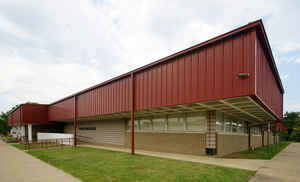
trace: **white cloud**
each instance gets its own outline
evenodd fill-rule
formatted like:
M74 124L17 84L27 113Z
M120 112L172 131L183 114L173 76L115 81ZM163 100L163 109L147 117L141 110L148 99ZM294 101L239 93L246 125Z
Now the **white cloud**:
M279 48L279 50L285 53L286 52L290 52L300 50L300 43L296 42L287 42L289 43L282 44Z
M287 104L284 109L285 111L292 112L300 112L300 104Z
M100 80L103 80L104 76L96 69L92 67L78 64L76 63L48 64L42 64L31 62L31 61L18 56L12 56L10 57L1 57L0 60L7 60L0 63L0 67L3 68L0 79L1 86L0 91L1 99L11 103L9 106L28 101L36 101L40 103L48 103L60 99L64 95L68 95L95 84Z
M282 58L281 51L286 53L298 49L300 38L298 33L299 27L297 20L298 10L294 4L284 1L266 1L262 2L258 0L237 2L213 0L204 2L195 0L188 3L178 0L170 2L155 0L151 1L141 0L124 1L108 0L96 0L92 1L80 0L51 0L39 1L29 0L25 1L3 0L0 4L0 68L5 68L0 77L0 110L7 110L9 106L28 100L44 103L48 103L74 92L136 68L203 41L259 18L263 18L271 44L278 52L278 58Z
M26 39L31 38L31 36L23 30L17 25L11 22L4 17L0 15L0 30L3 32L14 35L15 36L22 39Z
M281 75L281 79L284 80L285 80L290 76L287 74L283 74L285 75Z
M300 63L300 58L297 58L295 61L296 63Z

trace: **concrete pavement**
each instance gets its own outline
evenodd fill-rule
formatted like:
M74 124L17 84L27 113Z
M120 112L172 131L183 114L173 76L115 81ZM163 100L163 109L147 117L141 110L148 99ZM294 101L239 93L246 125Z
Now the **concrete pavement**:
M258 170L255 176L248 182L300 182L300 143L292 143L272 159L263 163L262 167Z
M30 155L23 151L17 149L8 144L7 144L0 140L0 181L3 182L54 182L58 181L69 182L80 182L80 180L71 176L63 171L51 166L48 164Z

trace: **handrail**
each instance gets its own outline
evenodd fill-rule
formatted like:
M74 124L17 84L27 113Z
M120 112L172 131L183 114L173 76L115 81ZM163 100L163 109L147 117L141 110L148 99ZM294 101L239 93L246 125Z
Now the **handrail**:
M74 144L74 138L58 138L54 139L43 139L35 141L30 141L27 139L26 139L24 144L25 150L36 149L48 148L57 147L73 146Z
M92 137L83 136L79 135L77 135L77 138L82 137L82 138L86 138L93 139Z

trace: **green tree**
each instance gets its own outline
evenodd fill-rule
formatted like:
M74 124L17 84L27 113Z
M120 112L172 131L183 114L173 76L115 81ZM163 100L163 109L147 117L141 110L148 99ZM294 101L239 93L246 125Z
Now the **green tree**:
M300 117L298 117L295 122L294 128L292 133L290 137L290 140L298 142L300 142Z
M285 138L285 140L290 141L292 136L292 133L294 137L295 137L293 133L295 129L296 133L297 133L297 127L299 124L299 120L300 118L299 113L295 112L286 112L284 115L283 121L285 126L287 129L286 131L281 134L281 136Z
M2 112L0 116L0 133L6 135L7 135L7 134L10 129L10 128L7 123L7 119L8 113L6 113Z

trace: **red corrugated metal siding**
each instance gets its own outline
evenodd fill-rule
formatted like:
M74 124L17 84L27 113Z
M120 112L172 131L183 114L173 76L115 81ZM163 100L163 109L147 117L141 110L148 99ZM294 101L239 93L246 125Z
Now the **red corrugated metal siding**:
M44 124L48 123L48 107L47 105L33 104L25 104L21 106L22 114L22 118L23 122L21 123L26 124Z
M135 93L135 106L136 110L172 105L182 104L208 100L242 96L254 94L250 84L254 82L254 68L251 62L254 53L252 37L252 32L247 32L235 36L229 39L223 40L211 45L173 59L165 63L157 65L139 72L134 75ZM130 111L130 97L131 93L130 84L130 77L125 77L89 91L82 93L77 96L77 117L85 117L113 113ZM49 106L49 120L56 120L71 119L73 116L73 106L74 102L73 97L53 105ZM242 79L237 77L237 73L250 73L250 78Z
M20 125L22 122L21 111L21 107L18 107L18 108L13 111L13 112L9 114L9 125L12 126Z
M21 125L28 124L43 124L48 123L48 113L47 109L48 107L47 105L35 104L23 104L18 107L18 108L11 112L8 116L8 125L11 126Z
M9 114L7 118L7 120L8 126L13 126L12 115L13 114Z
M60 102L59 102L53 105L48 106L48 117L49 121L56 121L68 119L72 119L74 116L74 98L70 98Z
M254 64L252 64L254 52L252 37L252 32L248 32L236 36L230 39L224 40L212 45L182 56L160 65L151 68L135 74L135 108L138 110L153 107L191 103L191 102L242 96L254 94L254 88L249 84L254 83ZM250 78L237 78L238 73L250 73Z
M276 81L273 73L261 43L257 37L257 44L256 65L256 93L257 95L264 103L267 106L275 113L280 117L282 117L283 112L282 107L283 105L282 100L283 94L282 94L278 85Z
M85 117L99 115L114 113L122 112L126 112L130 110L130 104L129 100L130 96L130 78L126 76L126 78L115 81L101 87L96 88L90 91L84 93L77 96L77 117Z

